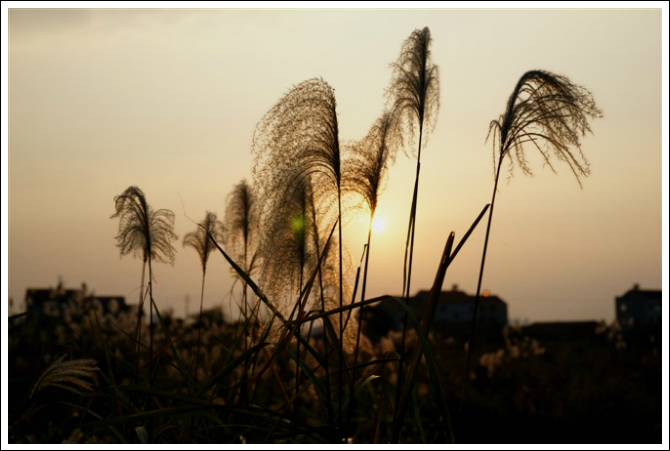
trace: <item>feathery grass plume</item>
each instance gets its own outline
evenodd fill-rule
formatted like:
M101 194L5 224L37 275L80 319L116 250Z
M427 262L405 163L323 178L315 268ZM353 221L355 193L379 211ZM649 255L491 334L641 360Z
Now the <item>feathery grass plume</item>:
M337 237L330 237L331 244L327 247L329 232L332 228L333 221L337 221L337 211L333 219L332 210L326 201L325 208L321 208L315 197L315 188L309 179L306 196L307 210L308 219L306 223L308 238L308 246L316 264L321 259L321 265L317 268L311 266L310 271L317 270L319 290L313 294L314 298L310 305L317 309L326 310L335 308L338 304L339 288L338 254L335 250L337 246L332 241L337 241ZM350 265L346 251L343 260L344 267L348 269ZM349 287L345 280L343 289L344 297L348 297Z
M93 390L93 386L95 379L95 373L99 370L97 363L94 359L78 359L67 361L63 360L67 356L63 355L42 372L32 389L29 398L31 398L41 390L49 386L61 388L80 395Z
M196 230L188 233L184 236L183 243L184 247L189 246L195 249L199 256L203 273L206 273L207 262L210 254L215 247L207 234L210 233L215 239L219 239L222 231L222 224L218 221L216 213L206 212L205 219L199 223Z
M397 119L390 111L385 111L375 122L363 139L353 144L349 153L349 157L345 162L346 173L344 183L348 190L352 191L362 196L370 215L374 215L383 186L384 178L388 169L389 164L394 162L397 151L402 146L402 132L396 125Z
M233 190L228 197L224 219L224 224L227 231L225 240L225 244L246 274L252 275L258 262L258 246L259 242L258 233L258 212L255 194L245 179L234 186ZM245 325L251 317L248 305L248 288L246 282L235 274L235 280L241 280L243 284L243 296L242 303L243 315L246 320ZM248 330L245 326L245 336L249 335ZM255 305L252 310L256 309Z
M224 224L227 230L225 244L246 274L252 276L258 263L259 230L258 211L255 193L250 185L244 179L235 185L232 192L228 195L224 219ZM262 301L258 297L253 306L249 308L248 282L233 270L234 282L241 281L242 285L242 314L244 318L244 338L243 349L251 347L256 341L261 323L259 316ZM248 384L245 383L241 391L242 399L248 399ZM254 358L251 373L253 374L258 359Z
M261 283L271 299L278 303L277 307L287 318L293 306L293 302L302 289L305 275L314 262L314 254L311 248L309 236L312 227L311 222L312 216L308 209L310 204L308 198L311 194L311 188L305 180L301 180L294 186L287 186L283 192L278 192L271 204L273 210L265 210L262 220L264 225L260 254L262 258L262 268Z
M385 111L375 122L364 138L353 145L345 164L345 185L347 189L362 196L370 215L361 294L361 301L365 300L367 278L371 240L372 225L383 183L389 164L395 160L395 155L402 142L402 136L399 129L395 123L396 117L389 111ZM354 368L357 363L362 318L362 314L359 310L354 355ZM355 381L355 369L351 382ZM354 405L350 402L350 408Z
M174 231L174 214L171 210L162 209L155 211L148 205L143 192L137 186L130 186L122 194L115 197L115 212L110 218L119 218L119 231L116 237L121 256L132 253L136 257L140 257L143 261L137 324L136 332L137 360L139 356L141 329L141 314L143 310L144 294L144 280L145 266L149 267L150 319L150 363L153 359L153 325L152 260L173 264L176 252L171 242L178 238Z
M387 91L387 95L391 101L394 115L397 115L404 131L408 131L410 138L414 136L417 123L419 131L416 175L409 221L405 252L403 272L403 297L408 303L410 290L417 205L420 170L420 161L422 145L424 138L424 128L428 131L434 127L439 107L439 71L437 66L432 63L430 45L432 40L429 28L425 26L422 30L417 29L404 41L399 58L392 66L394 71L391 84ZM400 352L404 354L407 320L405 315L401 347ZM398 375L403 376L402 367Z
M419 129L416 178L410 215L405 255L403 289L408 297L410 289L415 220L418 197L418 189L421 151L424 138L424 129L429 130L434 127L439 107L439 68L432 63L430 45L432 41L429 28L425 27L421 30L417 29L404 41L399 58L392 66L394 71L392 82L387 91L387 95L391 101L393 114L398 116L398 121L404 131L408 132L409 136L413 138L417 124Z
M222 225L218 220L216 214L207 211L204 221L200 222L196 230L185 235L183 241L183 246L189 246L194 248L197 252L200 259L202 270L202 276L201 295L198 322L198 333L195 366L195 373L194 384L196 384L199 367L199 361L201 342L202 314L204 294L205 278L208 259L210 254L215 248L213 241L209 239L209 235L213 236L215 239L219 239L222 231Z
M404 131L408 131L410 138L414 137L417 124L419 128L419 146L416 155L420 161L422 139L424 141L423 130L432 130L435 125L440 104L439 99L439 68L432 62L430 46L432 40L429 28L425 26L422 30L417 29L404 41L398 60L391 65L394 71L391 83L385 95L390 99L393 112L398 115Z
M323 79L315 78L305 81L293 87L262 119L255 130L253 151L256 157L254 172L264 205L263 210L267 211L264 204L269 200L276 198L276 194L290 192L291 187L299 186L301 179L309 178L313 181L312 186L318 187L320 199L334 192L340 199L341 178L339 134L334 91Z
M173 263L176 251L171 243L178 238L173 231L174 223L174 214L171 210L162 209L155 211L147 204L146 199L142 191L137 186L131 186L114 199L116 212L110 218L120 217L119 231L117 237L117 245L120 249L122 256L132 252L135 257L141 257L143 261L154 260L165 263Z
M339 279L339 306L343 301L342 224L341 160L340 153L339 132L334 91L325 81L319 78L313 78L296 85L275 104L259 123L254 133L253 148L256 155L256 166L254 171L265 192L261 195L266 196L268 191L284 185L293 186L294 182L282 183L287 178L312 178L314 186L319 188L320 195L336 194L338 209ZM340 337L343 333L343 317L340 312L339 319Z
M499 178L503 160L509 155L510 170L515 160L524 174L532 175L527 163L524 145L530 145L539 151L545 164L556 172L551 159L552 155L568 164L581 187L580 177L590 175L589 165L581 149L581 138L591 131L589 119L602 117L602 112L596 105L591 92L583 87L572 83L567 77L542 70L531 70L522 75L508 100L505 111L497 120L491 121L487 139L492 135L495 178L479 275L465 371L467 373L472 352L476 320L492 218ZM462 389L461 404L462 408L465 395L465 381Z
M591 92L581 86L573 84L567 77L540 70L533 70L527 72L521 77L508 101L505 112L496 120L491 121L487 138L492 137L494 170L498 179L498 168L508 154L510 166L514 165L514 158L524 174L532 175L525 156L524 145L530 144L540 152L545 163L552 171L556 172L551 160L552 154L559 160L567 163L581 186L580 176L588 176L590 172L589 165L582 151L580 138L591 132L589 119L602 117L602 112L596 105Z

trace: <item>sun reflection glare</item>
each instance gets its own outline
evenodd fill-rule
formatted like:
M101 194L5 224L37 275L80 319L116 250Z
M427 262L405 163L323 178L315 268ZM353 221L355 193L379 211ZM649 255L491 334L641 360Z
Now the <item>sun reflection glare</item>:
M380 216L375 215L375 216L372 222L372 231L377 234L379 234L385 231L386 227L386 221Z

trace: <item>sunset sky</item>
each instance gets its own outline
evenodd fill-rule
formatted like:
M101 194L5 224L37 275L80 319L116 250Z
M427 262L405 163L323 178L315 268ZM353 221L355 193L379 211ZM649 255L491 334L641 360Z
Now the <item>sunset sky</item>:
M184 315L186 296L190 297L190 313L196 312L202 270L195 251L180 242L210 210L222 217L227 196L238 181L252 176L251 138L257 122L295 83L320 76L335 89L341 142L361 139L385 106L385 92L402 44L415 28L431 28L433 61L440 69L440 111L422 154L412 285L414 291L430 288L447 235L453 230L458 241L491 197L493 185L492 142L485 143L489 122L500 115L519 77L530 69L542 69L561 74L590 90L605 116L592 122L593 133L581 141L593 174L578 184L568 166L556 162L557 175L544 166L538 153L526 149L533 177L524 176L518 168L499 184L483 287L507 302L510 320L614 320L614 300L636 284L645 289L662 289L662 192L667 189L662 180L662 123L662 9L632 10L353 10L108 10L9 9L8 135L3 132L3 154L9 149L8 215L8 283L2 285L20 311L26 288L55 286L60 275L68 288L85 284L100 295L124 295L129 303L137 302L142 262L129 256L121 258L114 238L118 230L113 199L132 184L142 188L151 207L174 210L178 255L174 266L156 263L154 292L159 307ZM374 235L367 295L401 294L404 245L417 160L399 153L377 210L387 227ZM447 273L444 285L475 293L485 230L483 221ZM220 255L211 255L204 304L229 309L230 269ZM343 234L352 262L358 263L368 227L363 217L350 219Z

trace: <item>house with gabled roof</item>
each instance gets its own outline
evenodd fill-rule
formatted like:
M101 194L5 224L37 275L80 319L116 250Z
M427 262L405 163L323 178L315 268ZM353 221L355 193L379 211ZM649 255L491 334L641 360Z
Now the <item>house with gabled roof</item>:
M439 298L431 330L466 340L468 339L471 323L473 318L476 295L472 295L459 290L457 285L453 285L451 291L441 291ZM401 330L404 319L404 312L395 299L385 299L377 304L364 308L363 317L366 324L365 332L371 340L385 335L391 330ZM507 303L497 296L485 290L481 295L477 315L478 335L482 335L484 339L499 335L500 331L508 322ZM423 316L426 301L429 291L422 290L409 300L409 305L420 320Z
M468 294L459 290L457 285L453 285L451 291L442 291L439 297L434 319L435 325L444 322L454 323L463 322L471 322L473 317L476 296ZM480 301L477 313L477 321L483 323L489 323L498 324L502 326L508 323L507 305L503 300L487 291L483 291L480 297ZM410 304L420 318L422 317L424 307L429 291L423 290L413 297Z
M662 320L662 290L656 290L640 289L639 285L635 284L632 289L628 291L623 295L615 298L616 314L616 319L622 329L626 329L638 326L647 326L660 324Z

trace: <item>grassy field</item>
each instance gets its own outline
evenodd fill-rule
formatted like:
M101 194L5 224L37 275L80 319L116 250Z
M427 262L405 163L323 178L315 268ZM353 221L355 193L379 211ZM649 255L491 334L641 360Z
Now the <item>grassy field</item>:
M410 299L422 149L436 123L440 96L439 68L432 62L430 30L416 28L403 43L386 93L387 105L361 141L351 144L340 140L335 90L321 78L308 79L291 87L260 120L252 138L253 183L239 182L229 196L223 220L210 211L181 244L197 251L202 269L200 314L184 323L158 310L153 289L153 264L175 262L174 212L152 208L138 186L130 186L115 198L112 218L119 221L117 244L121 256L131 255L143 261L137 310L115 312L98 303L68 300L51 312L35 307L9 321L10 440L14 443L100 442L105 443L383 443L656 442L660 437L661 350L652 346L623 346L624 338L612 341L603 333L584 343L570 339L544 344L518 330L506 329L498 341L480 343L475 326L497 189L503 161L530 174L523 146L539 151L542 161L552 169L556 159L568 165L579 183L590 171L579 140L590 131L590 120L602 115L589 91L564 76L534 69L521 75L501 115L490 123L495 174L492 198L459 241L449 233L420 322L406 302ZM400 148L417 159L403 265L402 298L367 298L366 292L373 219L389 167ZM469 338L438 337L431 325L447 269L485 215L487 225ZM225 259L234 273L242 320L224 322L222 315L202 315L209 255ZM366 328L356 311L384 299L393 299L404 312L403 328L372 343L361 331ZM345 255L343 229L354 210L369 220L368 239L356 273Z
M167 316L155 333L154 373L149 375L149 349L142 349L136 374L131 339L135 326L133 314L101 315L101 308L79 309L72 305L67 317L28 315L10 320L9 343L9 443L59 443L70 440L84 443L336 443L346 440L356 443L387 443L392 440L400 332L391 332L374 344L364 339L352 399L348 376L341 387L332 375L328 386L323 366L324 338L312 337L302 345L301 374L296 380L296 345L243 345L244 325L203 319L198 374L194 374L198 332L196 322L184 324ZM482 345L474 359L464 407L460 408L462 370L466 358L463 342L430 334L429 343L435 351L432 357L451 417L455 440L459 443L653 443L661 442L661 352L650 343L622 345L608 329L585 340L566 339L543 344L525 335L521 328L508 328L504 340ZM407 414L402 422L401 443L441 443L448 440L431 377L426 364L420 365ZM338 419L338 391L343 390L343 420ZM79 359L90 359L75 369L63 365ZM408 349L416 341L416 333L407 334ZM336 355L331 355L329 368L339 368ZM62 373L47 371L53 363ZM346 369L353 360L348 355Z

